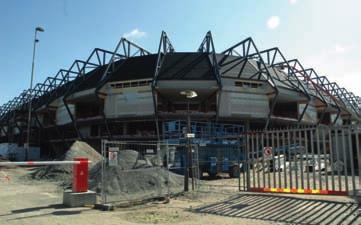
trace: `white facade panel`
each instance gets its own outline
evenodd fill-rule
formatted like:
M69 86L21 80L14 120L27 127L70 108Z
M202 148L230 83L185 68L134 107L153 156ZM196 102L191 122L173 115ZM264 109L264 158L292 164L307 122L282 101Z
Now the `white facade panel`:
M339 116L336 121L335 124L336 125L343 125L343 122L341 116ZM330 115L331 121L331 123L334 122L335 118L336 119L337 114L334 113Z
M59 125L63 125L71 122L71 118L64 104L60 104L56 111L56 124ZM73 116L75 113L75 105L71 104L68 104L68 106Z
M317 111L315 107L309 104L306 110L302 119L303 122L317 123L318 121L317 115ZM298 111L299 111L299 115L301 115L306 105L307 104L299 104Z
M105 100L105 105L104 110L106 117L111 118L131 116L140 116L153 115L154 113L153 97L151 88L149 85L144 87L139 87L123 88L119 91L116 90L109 92Z
M219 111L220 117L233 117L233 116L237 117L258 118L266 118L269 113L269 101L267 95L259 95L251 93L231 92L222 91L220 98L220 106Z

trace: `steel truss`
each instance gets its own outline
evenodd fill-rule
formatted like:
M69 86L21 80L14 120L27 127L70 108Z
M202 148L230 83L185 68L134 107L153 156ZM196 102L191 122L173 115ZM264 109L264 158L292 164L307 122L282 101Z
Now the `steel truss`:
M120 67L119 66L115 66L115 62L131 57L137 56L141 56L150 54L149 52L136 44L131 42L124 38L121 38L115 50L111 51L97 48L93 50L81 69L77 74L75 80L71 83L64 96L63 99L64 104L72 121L75 130L77 134L79 139L84 139L78 128L77 122L69 107L68 100L71 94L73 94L77 87L83 83L86 82L89 77L87 74L93 70L99 67L107 65L104 73L101 78L100 82L97 86L95 92L95 97L99 98L99 90L106 82L110 74ZM110 133L106 121L104 113L102 113L103 117L108 132L110 136Z
M325 97L326 95L328 99L332 100L337 107L338 108L338 112L336 118L335 118L333 123L335 124L340 116L342 112L346 112L349 116L351 119L351 115L347 109L347 102L345 102L340 94L336 92L335 87L338 86L336 83L332 83L324 76L320 76L316 73L314 69L306 69L306 73L307 73L310 80L315 83L315 84L323 94Z
M322 101L324 105L324 109L320 118L318 121L318 125L322 121L326 113L329 106L330 105L331 105L336 108L338 113L335 120L334 119L333 123L336 123L338 117L341 112L340 106L336 99L331 95L321 86L311 78L315 77L314 76L318 77L317 73L312 69L304 69L303 65L300 63L298 59L287 60L289 68L303 83L307 88L307 89L312 90L316 93L312 94L317 98L321 100ZM280 66L284 66L286 65L282 65Z
M152 84L152 87L155 88L158 81L158 76L162 65L164 61L167 54L175 52L175 50L172 44L165 31L162 31L160 39L160 41L157 54L157 60L155 68L154 76Z
M219 116L220 98L222 87L222 81L220 73L220 70L218 62L216 55L216 52L212 36L211 31L208 31L198 49L198 52L207 53L210 60L210 61L212 68L214 74L218 85L218 89L217 94L218 95L217 100L217 112L216 110L217 119L217 121Z
M236 44L225 50L221 53L223 56L218 62L219 66L221 69L221 75L225 73L239 65L241 65L241 68L238 73L238 77L239 79L246 65L251 59L257 62L258 71L253 74L249 79L256 77L257 80L264 80L269 83L274 90L275 95L273 99L270 111L265 125L265 129L267 129L269 125L274 109L276 105L279 94L279 90L275 83L267 65L266 64L261 54L253 41L250 37ZM225 60L230 56L234 56L234 58L228 61ZM222 71L222 67L226 67L224 66L228 66L230 67Z
M320 92L320 88L318 87L316 83L312 82L312 81L301 63L300 63L298 59L294 59L290 60L286 60L285 62L281 62L277 64L274 65L278 67L282 70L286 70L288 74L291 73L303 84L301 85L308 88L304 88L308 94L309 98L312 95L317 98L321 100L322 103L323 101L324 106L324 110L321 117L318 121L318 125L321 122L324 116L325 115L329 104L324 95ZM314 90L314 94L306 90ZM306 112L306 108L302 113L302 115Z
M214 74L218 84L220 90L222 87L222 82L221 80L220 71L216 56L216 52L212 36L211 31L208 31L201 44L198 49L198 52L207 53L208 53L209 57L212 67Z
M100 66L102 66L106 64L108 59L113 56L113 52L106 50L97 48L92 51L92 52L85 62L83 66L80 70L76 75L76 77L74 80L69 86L62 100L66 109L71 120L78 137L82 140L84 139L78 128L78 125L74 115L72 113L69 106L68 101L69 96L72 94L74 89L83 82L87 79L87 78L86 74L91 71ZM91 67L88 66L91 65ZM123 56L118 56L121 57Z
M356 102L356 100L355 102L356 97L352 92L348 92L345 88L340 88L337 83L333 82L331 83L330 83L333 88L333 93L338 96L339 96L340 100L344 102L345 103L347 107L350 107L360 118L360 108Z
M295 72L280 50L276 47L260 51L260 54L265 60L267 66L274 71L273 79L283 83L289 87L289 88L294 89L304 94L307 99L305 106L302 112L298 118L298 122L301 122L306 111L311 101L311 97L304 85ZM280 76L279 73L286 75L284 76Z
M118 43L115 49L112 53L108 62L107 61L107 66L102 76L100 81L95 90L95 95L98 100L101 101L102 92L100 94L100 89L108 82L111 77L111 74L117 70L122 66L125 61L125 59L138 56L144 56L149 55L152 53L137 44L130 41L123 37L122 37ZM109 139L112 139L112 135L109 127L107 119L103 110L101 114L103 120L108 134ZM121 62L117 65L114 64L119 61Z
M52 91L45 95L41 96L40 101L36 102L34 109L33 107L34 112L33 112L36 120L40 128L44 129L43 124L39 121L38 109L41 108L45 109L48 114L54 109L50 106L52 102L61 97L66 93L72 82L76 79L78 74L82 72L83 68L86 70L96 67L96 64L90 63L87 67L85 61L79 60L75 60L72 64L68 70L63 69L59 70L55 77L59 81L58 88ZM59 137L63 140L62 142L65 147L69 147L67 142L65 140L64 133L60 131L59 127L56 124L56 118L53 118L52 122ZM46 131L45 133L47 136L48 134Z
M152 84L152 95L153 99L154 115L155 119L157 136L158 140L160 140L160 135L159 122L157 106L157 94L156 87L160 70L163 63L167 54L175 52L175 49L172 44L165 31L162 31L161 35L157 54L157 58L155 68Z

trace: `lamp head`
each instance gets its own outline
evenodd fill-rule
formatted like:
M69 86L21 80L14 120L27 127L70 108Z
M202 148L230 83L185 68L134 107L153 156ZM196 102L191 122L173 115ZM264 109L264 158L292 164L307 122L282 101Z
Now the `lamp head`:
M39 32L44 32L45 30L41 27L36 27L36 29L35 30Z
M196 92L192 90L183 90L185 91L181 91L180 94L185 96L185 97L189 99L194 98L198 96Z

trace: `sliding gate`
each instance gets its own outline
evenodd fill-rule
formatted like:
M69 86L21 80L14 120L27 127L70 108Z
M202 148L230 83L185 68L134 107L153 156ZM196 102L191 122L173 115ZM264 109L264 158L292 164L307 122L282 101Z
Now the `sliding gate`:
M360 153L360 127L353 126L335 127L318 126L305 128L249 132L242 136L246 141L246 189L250 191L261 192L295 193L316 194L354 195L356 190L361 189L360 170L361 166Z

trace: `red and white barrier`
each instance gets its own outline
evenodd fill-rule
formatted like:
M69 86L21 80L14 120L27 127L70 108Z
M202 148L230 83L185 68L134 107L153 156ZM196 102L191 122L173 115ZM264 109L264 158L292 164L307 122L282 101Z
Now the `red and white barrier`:
M81 161L26 161L22 162L0 162L0 166L38 166L55 165L72 165L81 164ZM87 163L91 163L91 161L87 161Z
M15 162L0 162L0 167L3 166L37 166L58 165L73 165L73 183L72 188L73 192L87 192L88 190L88 166L91 161L90 161L86 158L81 157L77 157L72 161L37 161Z

